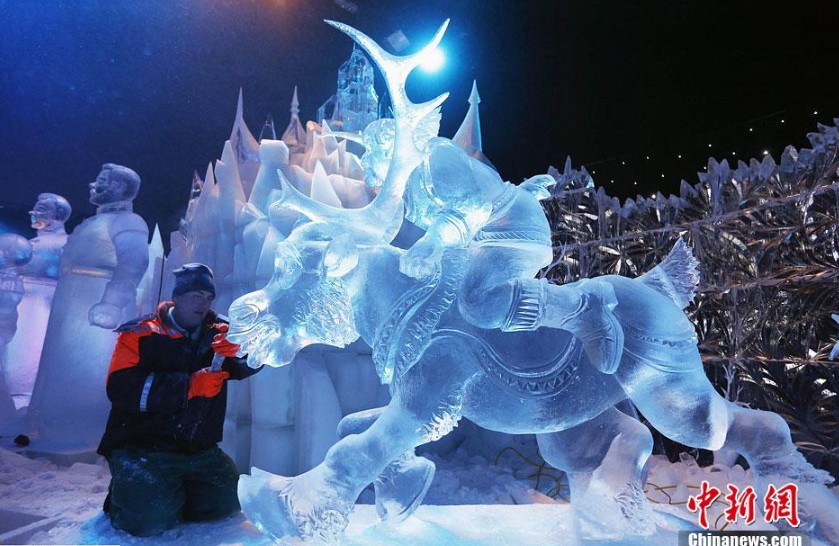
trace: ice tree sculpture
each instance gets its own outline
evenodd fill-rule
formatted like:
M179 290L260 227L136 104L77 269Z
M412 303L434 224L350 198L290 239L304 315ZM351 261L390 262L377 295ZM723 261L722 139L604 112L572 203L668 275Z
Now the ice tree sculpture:
M548 196L549 179L538 176L518 186L508 185L449 141L436 137L442 96L421 105L409 101L404 86L407 76L442 38L445 23L427 47L410 57L391 56L365 35L344 24L328 22L351 36L383 70L393 104L394 120L379 120L365 129L367 182L380 188L374 201L361 209L335 209L306 197L286 183L276 207L287 207L309 218L276 247L274 276L264 288L237 299L231 308L230 340L241 344L252 365L286 366L303 347L317 342L341 347L360 337L372 346L379 379L391 386L392 400L386 407L346 417L339 431L343 435L317 467L291 479L255 469L239 481L239 497L247 517L275 540L333 541L343 533L356 498L368 484L374 483L380 517L394 521L407 516L421 501L433 476L433 465L413 454L414 447L446 435L463 416L488 429L514 433L535 433L544 458L570 475L573 504L584 534L594 538L619 540L623 535L650 533L653 518L643 490L644 465L651 450L651 433L642 425L613 407L629 398L659 431L686 444L714 449L724 446L745 455L761 489L778 480L799 484L799 507L829 541L839 540L839 502L824 485L830 478L807 463L793 445L787 425L776 414L739 407L719 396L704 374L693 325L683 312L697 286L696 262L686 244L678 242L659 265L638 278L609 275L559 286L532 278L551 259L549 226L537 199ZM405 213L426 232L407 252L391 245Z

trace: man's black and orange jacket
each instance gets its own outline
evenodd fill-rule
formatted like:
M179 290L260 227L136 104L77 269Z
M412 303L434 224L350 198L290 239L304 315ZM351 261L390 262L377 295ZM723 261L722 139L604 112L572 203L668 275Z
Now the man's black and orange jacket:
M163 302L155 314L139 318L122 325L117 329L119 335L108 373L107 393L112 405L105 431L97 452L107 456L113 449L136 448L164 451L198 452L221 442L226 405L227 388L225 384L219 395L212 398L196 397L188 400L190 374L210 366L214 354L210 347L219 325L227 322L211 310L208 315L196 340L191 339L170 320L171 302ZM230 374L230 379L243 379L258 371L247 366L246 358L228 358L224 360L222 369Z

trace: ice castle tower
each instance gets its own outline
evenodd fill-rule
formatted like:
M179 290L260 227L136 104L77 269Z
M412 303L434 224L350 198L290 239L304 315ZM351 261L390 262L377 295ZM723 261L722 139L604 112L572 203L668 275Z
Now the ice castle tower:
M473 85L468 102L470 106L466 115L455 135L451 140L463 149L467 154L492 168L497 171L495 167L483 152L479 109L478 105L481 99L478 93L477 84L473 79Z
M295 86L290 110L291 114L289 124L281 138L288 148L290 153L295 154L301 154L305 152L307 140L306 131L299 117L299 104L297 90L297 86Z
M327 118L327 108L332 107L329 125L334 129L349 132L360 132L371 122L378 119L379 99L374 87L374 74L373 67L361 51L354 47L350 58L342 64L338 71L338 79L337 92L319 108L317 121L321 122Z

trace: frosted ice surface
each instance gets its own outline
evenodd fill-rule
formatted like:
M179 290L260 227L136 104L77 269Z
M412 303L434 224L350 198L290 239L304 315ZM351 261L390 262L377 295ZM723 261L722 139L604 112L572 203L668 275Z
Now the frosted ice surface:
M442 96L423 104L413 104L403 89L408 74L441 39L445 23L427 48L407 57L392 56L359 31L339 23L329 23L351 36L383 70L393 103L394 119L375 121L362 137L368 147L362 162L370 187L379 187L375 199L362 209L337 209L316 201L284 182L282 197L271 208L287 207L308 218L276 246L273 276L264 288L238 298L230 307L231 328L227 336L249 354L250 365L286 366L306 346L318 343L343 347L360 337L371 346L380 382L391 385L392 400L381 413L331 447L320 464L296 477L276 476L256 469L240 479L239 492L244 512L263 532L278 539L337 540L345 531L354 502L365 487L415 467L397 463L420 444L447 434L463 415L480 426L507 433L538 433L541 453L550 464L572 475L572 495L584 535L617 541L648 532L637 523L651 514L643 490L646 462L652 446L650 431L612 406L628 398L660 432L681 443L707 449L727 448L742 454L756 470L756 479L801 480L801 506L828 540L839 541L839 501L825 488L826 473L815 471L794 448L785 421L774 414L738 407L719 396L704 374L694 327L683 311L698 281L692 254L681 242L651 273L635 279L609 275L558 286L533 277L552 259L551 233L538 199L549 185L539 178L522 188L505 182L494 171L445 138L436 137ZM421 500L425 481L417 478L377 499L379 514L387 520ZM391 244L406 216L425 233L404 252Z
M60 274L47 327L46 337L28 414L30 428L37 435L31 449L47 452L94 452L110 406L104 388L108 366L116 341L115 327L137 315L136 289L147 269L149 260L148 229L144 220L132 211L132 201L139 191L140 179L131 169L106 163L95 182L90 184L90 202L98 206L97 213L80 224L68 238L60 260ZM68 393L84 393L69 397Z
M23 297L18 307L17 333L8 345L5 372L11 394L18 409L28 405L39 363L54 293L59 272L59 260L67 238L64 224L71 214L70 204L60 195L42 192L30 213L31 227L36 230L36 236L28 241L31 246L31 259L16 270L24 287Z

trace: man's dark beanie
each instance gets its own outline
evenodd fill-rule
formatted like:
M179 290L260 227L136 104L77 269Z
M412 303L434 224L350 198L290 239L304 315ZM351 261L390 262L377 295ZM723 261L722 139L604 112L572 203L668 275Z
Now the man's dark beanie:
M212 293L214 297L216 293L213 274L212 270L206 265L199 263L190 263L184 265L173 272L175 279L175 284L172 293L173 297L192 291L207 291Z

